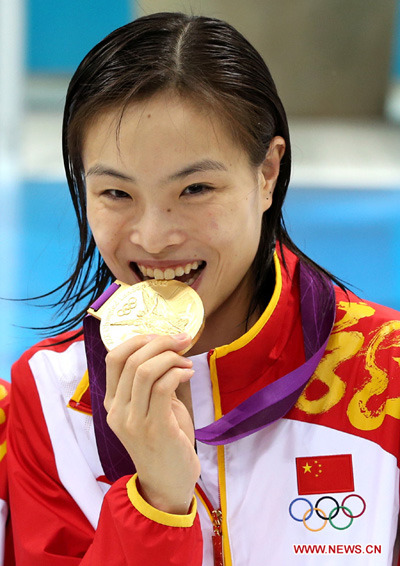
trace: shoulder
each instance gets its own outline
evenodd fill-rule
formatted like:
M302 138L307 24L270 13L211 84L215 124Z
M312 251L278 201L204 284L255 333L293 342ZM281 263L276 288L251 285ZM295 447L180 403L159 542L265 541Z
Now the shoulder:
M83 335L78 335L80 331L73 331L49 338L36 344L23 353L21 357L14 364L12 368L12 389L24 389L34 382L38 386L48 389L57 389L62 388L69 392L79 383L86 369L86 358L84 348Z
M24 352L14 365L18 365L25 364L38 353L49 353L62 354L70 349L75 344L83 343L83 335L79 328L78 330L64 333L42 340L31 347Z
M336 301L337 307L336 318L325 353L320 363L297 402L294 414L295 418L320 424L377 442L380 446L400 459L398 448L400 444L400 313L393 309L360 299L350 292L346 293L340 289L336 289Z
M352 293L338 290L336 295L337 299L336 318L328 345L331 359L335 358L335 363L343 365L346 370L346 376L353 375L355 388L365 387L366 381L372 381L378 389L377 378L388 394L393 389L397 390L395 396L399 395L398 386L400 375L399 359L400 353L400 312L393 309L370 301L362 300Z
M83 335L80 329L63 333L40 341L25 351L17 362L29 360L36 353L40 351L50 351L62 353L66 350L73 344L83 341Z
M336 290L337 306L336 318L328 345L328 351L338 354L335 359L337 364L344 364L347 376L353 373L354 384L355 388L365 387L367 381L372 381L379 390L376 380L377 378L381 387L385 384L384 388L388 393L390 389L395 388L398 396L399 369L400 343L400 312L390 308L368 301L362 300L350 292L346 293L341 290Z
M389 323L395 323L391 326L397 327L400 322L400 312L392 308L388 307L366 300L360 298L350 291L346 292L339 288L335 287L336 297L336 316L335 327L343 328L344 327L357 326L361 330L369 332Z

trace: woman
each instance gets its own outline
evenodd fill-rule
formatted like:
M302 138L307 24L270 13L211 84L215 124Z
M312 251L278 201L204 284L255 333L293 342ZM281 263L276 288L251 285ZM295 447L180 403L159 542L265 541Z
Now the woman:
M58 328L71 331L41 343L23 355L14 367L13 394L9 432L10 499L17 564L158 564L207 565L314 564L321 559L304 545L317 542L326 554L363 553L364 564L391 564L397 524L398 502L399 376L399 316L392 310L361 301L339 285L332 287L332 277L300 252L289 238L282 219L282 207L290 176L290 143L285 113L268 70L255 49L236 31L221 21L168 13L144 17L112 33L86 56L72 79L66 99L63 141L67 176L79 224L81 243L76 269L65 285L63 304L68 314ZM206 320L203 332L195 345L187 334L136 336L106 352L98 336L98 324L92 315L85 318L84 333L70 330L83 319L90 304L95 314L118 287L108 287L115 279L131 286L146 279L177 279L194 288L203 300ZM78 299L85 307L75 316L70 313Z

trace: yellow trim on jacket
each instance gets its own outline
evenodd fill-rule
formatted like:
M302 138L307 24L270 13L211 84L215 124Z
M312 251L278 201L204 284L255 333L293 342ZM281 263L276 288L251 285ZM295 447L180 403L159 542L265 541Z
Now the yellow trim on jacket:
M140 494L137 487L137 473L127 481L127 490L128 496L132 504L142 515L155 522L165 526L176 527L190 527L193 525L197 511L197 502L194 496L190 507L189 513L185 515L172 514L161 511L151 506Z

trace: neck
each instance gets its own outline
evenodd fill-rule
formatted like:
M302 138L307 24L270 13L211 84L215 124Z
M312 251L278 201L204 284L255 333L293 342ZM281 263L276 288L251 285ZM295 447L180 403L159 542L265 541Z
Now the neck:
M246 277L241 283L238 289L215 311L207 317L203 331L200 337L194 346L189 350L188 356L196 355L226 344L233 342L241 336L255 323L259 316L258 308L247 321L248 310L250 303L249 282Z

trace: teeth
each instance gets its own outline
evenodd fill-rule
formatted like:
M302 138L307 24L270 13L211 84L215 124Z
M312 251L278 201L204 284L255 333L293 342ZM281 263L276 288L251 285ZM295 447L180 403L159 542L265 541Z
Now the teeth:
M179 266L175 268L167 268L164 270L157 268L146 267L142 265L138 265L139 269L143 275L143 276L153 278L157 280L164 280L162 279L171 280L175 278L175 277L179 277L185 274L189 274L193 270L197 270L199 266L203 262L194 261L193 263L189 263L184 266ZM193 277L186 283L192 284L195 278Z
M175 273L174 269L170 268L169 268L164 271L164 278L168 280L174 279L175 275Z

